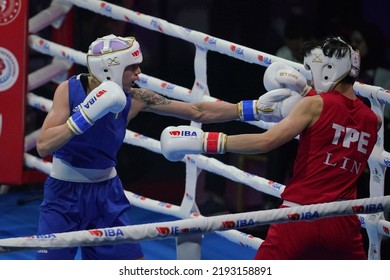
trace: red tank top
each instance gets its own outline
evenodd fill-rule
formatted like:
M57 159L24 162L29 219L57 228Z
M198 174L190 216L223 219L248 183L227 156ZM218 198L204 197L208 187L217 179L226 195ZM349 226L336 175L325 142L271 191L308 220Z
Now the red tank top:
M322 112L316 123L302 132L300 136L298 153L294 165L294 174L281 196L285 200L303 204L309 204L336 201L336 200L355 199L357 194L356 181L366 167L367 161L377 140L377 118L373 111L363 103L360 99L350 100L338 92L335 91L321 94L324 104Z

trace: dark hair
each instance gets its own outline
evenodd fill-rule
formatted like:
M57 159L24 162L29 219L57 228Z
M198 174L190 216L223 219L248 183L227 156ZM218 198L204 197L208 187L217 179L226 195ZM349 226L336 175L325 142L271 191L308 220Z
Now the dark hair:
M334 54L337 58L341 58L345 56L349 51L349 45L339 37L327 37L327 38L320 40L304 42L301 49L301 54L305 56L309 55L313 49L318 47L322 49L323 52L325 56L332 57Z

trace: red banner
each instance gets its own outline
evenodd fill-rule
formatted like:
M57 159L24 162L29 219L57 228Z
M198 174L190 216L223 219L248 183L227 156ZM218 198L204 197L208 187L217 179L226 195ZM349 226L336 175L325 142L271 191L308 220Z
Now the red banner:
M25 112L27 88L27 75L28 55L29 51L27 42L28 22L28 0L9 0L7 1L1 1L0 12L0 117L0 184L21 184L23 179L23 165L25 126Z

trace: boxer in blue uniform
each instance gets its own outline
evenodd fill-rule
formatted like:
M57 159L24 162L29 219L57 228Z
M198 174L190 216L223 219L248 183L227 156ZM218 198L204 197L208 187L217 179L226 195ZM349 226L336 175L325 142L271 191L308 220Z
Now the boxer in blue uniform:
M122 74L126 65L121 65L115 70L111 70L112 77L102 77L100 71L104 74L105 63L110 58L104 57L103 53L111 54L115 50L120 49L118 57L132 65L142 62L142 56L138 44L133 37L120 39L110 35L108 38L98 40L91 46L88 56L88 61L91 73L95 74L97 78L84 74L74 76L64 83L60 85L56 91L52 110L47 116L37 145L38 151L43 156L53 151L53 163L51 173L44 185L44 200L41 206L38 235L46 234L107 227L122 226L131 224L127 213L130 205L124 194L122 184L116 173L116 155L124 139L127 123L127 118L131 105L131 97L129 91L122 89ZM139 244L125 243L126 244L82 247L82 259L140 259L144 257ZM37 259L73 259L77 252L77 248L51 250L40 250L37 255ZM69 115L65 123L65 115ZM102 80L100 84L96 79Z
M168 99L152 91L141 88L134 88L134 82L138 80L141 70L139 65L143 59L139 44L134 37L119 37L111 34L95 40L90 46L87 56L88 74L79 74L60 84L54 94L53 105L44 122L36 146L39 155L43 157L53 155L52 170L44 185L44 199L41 205L38 230L38 235L101 228L132 225L128 215L130 204L125 196L122 184L116 173L117 153L123 141L128 123L141 111L145 111L205 123L230 121L243 118L241 104L234 104L226 102L205 102L189 103ZM81 247L82 259L143 259L143 253L138 243L122 243L113 245L93 246ZM36 259L74 259L78 248L39 250ZM260 116L264 108L264 115L274 114L282 108L283 101L291 95L287 95L278 100L272 97L259 100L257 110ZM283 81L283 84L296 83L296 81Z

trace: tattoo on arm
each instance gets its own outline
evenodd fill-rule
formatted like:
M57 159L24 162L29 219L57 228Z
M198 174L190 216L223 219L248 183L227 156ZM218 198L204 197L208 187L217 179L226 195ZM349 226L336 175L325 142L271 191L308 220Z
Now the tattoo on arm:
M134 97L137 97L143 101L148 105L166 105L171 103L173 101L171 100L166 98L152 91L146 89L140 88L135 88L131 90Z

